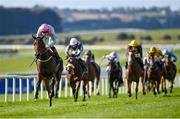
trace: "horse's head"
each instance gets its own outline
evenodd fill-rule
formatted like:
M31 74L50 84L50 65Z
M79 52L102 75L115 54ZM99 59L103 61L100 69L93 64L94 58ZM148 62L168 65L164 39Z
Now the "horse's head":
M43 36L41 37L37 37L33 35L32 35L34 42L33 41L34 47L34 51L35 49L36 54L41 54L46 51L46 46L43 40L44 37Z
M73 57L69 57L67 60L67 63L66 67L67 73L75 75L73 74L78 73L79 73L80 69L80 65L78 64L77 59Z
M155 67L155 60L154 55L149 55L149 67L152 71Z
M128 53L128 65L133 63L135 60L135 56L133 52L131 51L129 52Z
M113 58L112 60L111 60L108 62L109 72L115 72L117 68L117 66Z
M87 64L88 63L91 61L92 55L91 51L89 50L85 52L84 55L84 60Z

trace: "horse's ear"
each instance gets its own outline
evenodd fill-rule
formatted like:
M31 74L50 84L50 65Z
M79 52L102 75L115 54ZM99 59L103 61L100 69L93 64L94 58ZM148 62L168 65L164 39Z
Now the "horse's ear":
M35 35L33 34L32 33L32 38L35 39L37 39Z

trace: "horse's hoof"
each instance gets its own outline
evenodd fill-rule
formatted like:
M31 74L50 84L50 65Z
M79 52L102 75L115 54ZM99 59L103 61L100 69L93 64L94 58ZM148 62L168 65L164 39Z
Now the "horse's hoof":
M38 98L37 94L34 98L34 99L38 99Z
M154 92L154 96L155 95L158 93Z
M130 97L133 95L129 94L127 95Z
M77 102L77 99L74 99L74 102Z
M146 95L146 92L143 92L143 95Z
M96 95L100 96L98 95L100 95L99 91Z
M165 94L167 94L167 90L165 90Z
M85 99L82 100L83 102L87 100Z

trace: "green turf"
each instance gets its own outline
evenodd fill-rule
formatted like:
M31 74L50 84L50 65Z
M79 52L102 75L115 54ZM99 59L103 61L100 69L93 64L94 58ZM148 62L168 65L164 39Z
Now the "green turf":
M155 96L151 94L153 93L149 93L145 96L143 96L140 92L139 94L139 98L137 101L134 96L134 93L130 99L126 94L120 95L119 95L117 99L113 99L113 98L110 99L106 96L93 96L85 102L82 102L82 97L79 98L77 103L73 102L73 98L67 98L53 99L53 107L51 108L48 107L48 101L47 99L41 100L31 100L28 102L25 101L21 102L14 102L16 103L10 102L6 103L2 102L0 104L0 118L5 118L3 117L10 118L15 118L13 117L20 118L24 117L29 118L36 118L47 117L51 118L58 117L70 118L68 117L75 118L121 118L119 117L128 118L135 118L133 117L140 118L175 118L173 117L179 118L180 116L180 88L175 88L174 92L171 94L166 95L168 96L162 96L162 94Z

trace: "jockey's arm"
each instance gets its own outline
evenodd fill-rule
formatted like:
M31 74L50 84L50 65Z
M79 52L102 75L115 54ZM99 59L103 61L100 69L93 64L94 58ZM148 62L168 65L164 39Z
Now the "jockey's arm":
M69 57L70 57L70 52L69 54L70 49L69 51L70 47L68 45L65 50L65 55Z

